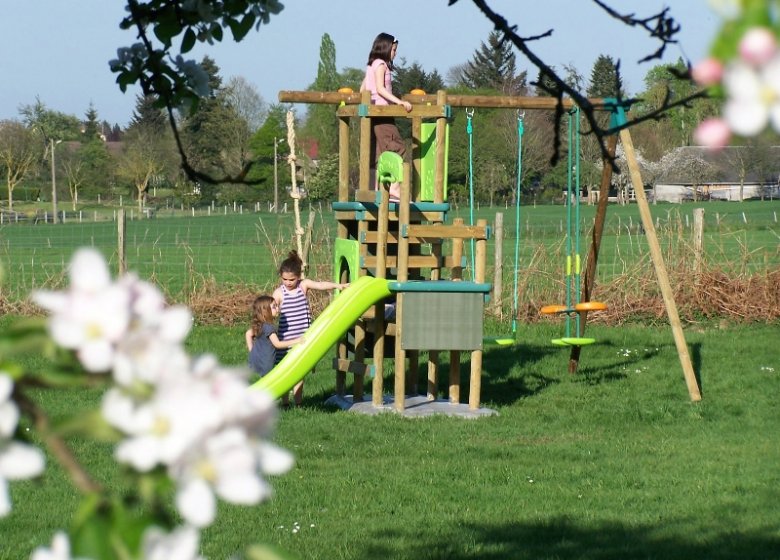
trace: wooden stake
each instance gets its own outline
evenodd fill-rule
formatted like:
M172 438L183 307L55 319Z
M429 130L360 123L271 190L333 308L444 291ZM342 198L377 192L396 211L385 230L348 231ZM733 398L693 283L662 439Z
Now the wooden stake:
M622 143L642 220L652 259L670 323L691 401L697 402L701 400L700 391L692 365L668 275L663 259L655 228L644 188L631 137L628 129L622 129L620 133L620 139Z

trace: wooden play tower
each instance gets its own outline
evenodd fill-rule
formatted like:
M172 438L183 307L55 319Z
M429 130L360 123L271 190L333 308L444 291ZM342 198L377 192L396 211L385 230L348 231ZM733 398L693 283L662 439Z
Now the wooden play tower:
M364 377L373 376L371 400L374 407L384 406L384 358L395 358L393 408L403 412L406 394L417 392L419 350L427 350L427 399L437 400L440 351L450 351L449 403L460 404L460 352L471 351L468 409L479 410L482 366L482 327L483 301L491 285L486 284L488 224L485 220L467 226L460 219L446 224L448 208L446 194L447 124L453 107L555 110L572 110L572 101L543 97L448 95L444 90L432 95L417 92L403 96L414 106L409 114L399 105L379 106L370 104L370 92L356 93L342 90L338 92L280 91L279 102L333 104L338 117L339 173L338 200L332 204L338 223L334 272L339 281L353 281L363 274L392 280L396 297L393 319L386 318L387 302L381 302L365 313L339 347L335 361L337 395L346 396L347 374L354 374L352 401L364 401ZM612 114L612 127L619 132L607 138L609 156L605 157L597 210L582 282L582 301L589 301L593 288L605 220L613 169L608 157L614 157L618 139L622 142L644 229L691 400L698 402L701 398L639 170L623 107L613 100L592 99L591 104ZM412 161L377 167L380 179L403 181L401 203L390 203L386 187L373 190L371 140L371 119L379 116L411 119ZM359 178L357 186L350 185L350 123L356 118L359 124ZM474 240L475 263L468 282L463 280L465 240ZM582 347L571 346L569 372L576 372ZM583 330L588 311L579 314Z

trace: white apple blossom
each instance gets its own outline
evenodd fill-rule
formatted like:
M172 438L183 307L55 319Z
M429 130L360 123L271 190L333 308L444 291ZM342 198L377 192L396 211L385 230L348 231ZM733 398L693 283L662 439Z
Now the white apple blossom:
M703 146L713 150L721 149L727 145L731 136L731 131L728 125L723 119L717 118L710 118L703 121L699 124L694 132L694 139L697 145Z
M213 523L216 511L216 495L229 502L237 504L254 505L271 495L271 488L260 476L255 452L252 444L243 430L236 428L229 428L210 437L199 447L183 458L169 469L169 474L178 484L176 499L177 509L186 521L198 527L203 527Z
M5 438L10 438L16 429L19 418L19 412L17 406L10 398L13 390L13 382L10 376L0 372L0 442Z
M99 252L90 248L77 250L69 266L70 290L66 292L55 292L41 291L33 293L33 300L53 314L49 322L49 331L55 342L64 348L75 350L83 366L89 372L104 372L110 369L113 362L114 346L122 339L130 324L129 295L127 290L112 283L105 260Z
M37 448L11 440L0 440L0 517L7 515L11 510L11 504L8 492L8 481L32 478L41 474L45 466L44 454Z
M741 4L741 0L709 0L710 7L723 18L729 20L735 19L740 13L742 8Z
M773 33L769 29L762 27L755 27L747 30L739 43L738 48L740 57L743 61L756 66L760 66L765 64L770 61L775 54L777 49L777 43Z
M775 132L780 132L780 53L774 56L769 62L758 68L740 61L734 62L727 67L724 73L723 84L728 98L723 109L723 116L732 131L739 135L749 137L754 136L763 130L770 122Z
M219 408L210 394L208 386L201 382L192 381L162 389L158 386L157 391L151 399L138 405L135 409L131 421L126 422L125 429L129 437L121 442L116 448L116 457L120 462L129 464L139 471L146 472L160 464L168 465L178 460L192 445L217 428L222 420ZM115 418L118 414L103 407L105 418Z
M196 528L189 526L179 527L169 534L154 525L145 530L142 541L143 560L204 560L198 553L199 543L199 532Z
M173 382L179 382L186 383L186 379L190 376L189 369L192 361L181 344L170 342L159 336L154 330L130 331L117 346L114 358L114 365L112 373L114 381L118 384L125 387L131 387L138 383L154 385L160 382L164 377L173 378Z
M82 557L71 557L71 552L69 538L64 532L60 531L54 535L51 548L37 547L31 555L30 560L89 560Z

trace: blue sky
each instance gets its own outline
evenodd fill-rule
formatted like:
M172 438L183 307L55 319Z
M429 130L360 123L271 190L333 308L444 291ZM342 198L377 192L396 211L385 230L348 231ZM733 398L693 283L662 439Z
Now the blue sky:
M209 54L220 67L224 79L240 75L255 86L266 102L276 102L278 91L305 89L315 78L322 34L329 33L336 46L338 69L363 66L374 37L383 30L399 38L399 58L419 62L426 71L437 70L445 78L449 69L470 59L492 28L488 21L469 0L460 0L448 8L448 0L283 0L285 10L238 45L229 40L211 47L196 49L194 59ZM19 118L18 107L34 103L37 95L48 108L82 117L92 102L100 118L124 127L132 116L137 89L121 94L107 65L118 47L133 44L134 34L118 29L125 3L120 0L0 0L6 23L0 36L0 119ZM535 36L554 28L553 35L531 46L550 65L572 64L587 77L598 54L608 54L620 60L628 92L635 93L642 88L644 76L654 63L637 64L638 60L656 49L656 45L637 29L629 29L608 16L590 0L488 0L488 4L517 26L520 36ZM663 62L672 62L681 56L694 62L705 55L720 22L704 0L611 0L607 2L620 11L646 17L668 5L683 27L678 44L668 48ZM519 57L519 68L530 69L530 63Z

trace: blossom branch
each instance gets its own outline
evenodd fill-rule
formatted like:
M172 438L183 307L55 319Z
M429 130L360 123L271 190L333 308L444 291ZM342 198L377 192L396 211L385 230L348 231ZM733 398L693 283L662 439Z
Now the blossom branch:
M21 390L15 389L14 397L20 408L32 418L35 428L41 435L43 440L47 447L69 475L75 486L84 494L102 492L102 486L93 480L76 458L71 450L59 436L55 434L51 427L49 419L46 413L31 400L21 391Z

